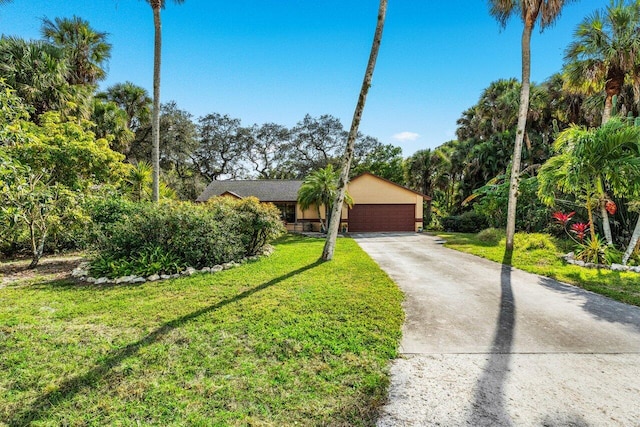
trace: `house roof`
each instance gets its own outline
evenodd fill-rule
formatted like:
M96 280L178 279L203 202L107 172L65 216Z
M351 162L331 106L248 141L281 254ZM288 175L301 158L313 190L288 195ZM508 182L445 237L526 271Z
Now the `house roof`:
M219 196L225 193L232 194L241 198L253 196L264 202L297 202L298 192L303 182L302 180L281 180L238 180L212 181L197 199L198 202L203 202L208 200L213 197Z

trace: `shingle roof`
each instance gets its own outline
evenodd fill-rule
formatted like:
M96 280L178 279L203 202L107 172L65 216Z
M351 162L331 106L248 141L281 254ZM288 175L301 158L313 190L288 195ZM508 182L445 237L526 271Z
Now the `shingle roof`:
M297 201L297 195L303 181L301 180L229 180L225 181L212 181L197 199L200 203L212 198L218 196L226 192L232 193L243 198L253 196L264 202L293 202Z

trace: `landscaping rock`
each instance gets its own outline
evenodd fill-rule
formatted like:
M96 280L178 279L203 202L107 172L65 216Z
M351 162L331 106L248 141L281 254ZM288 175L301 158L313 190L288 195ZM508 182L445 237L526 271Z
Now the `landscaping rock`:
M635 273L640 273L640 266L633 266L635 267L630 267L630 271L637 272Z
M589 263L585 263L585 267L590 268L595 268L596 266L596 264L594 263L587 262Z
M86 280L86 282L91 283L95 283L97 279L93 277L88 277L84 280Z
M578 266L583 267L585 266L585 262L580 260L576 260L573 264L577 265Z
M154 275L148 276L146 280L152 282L157 281L161 279L161 276L157 274L152 274Z
M216 265L212 267L210 269L212 273L219 272L223 270L224 269L222 265Z
M114 282L116 284L129 283L137 276L131 275L127 276L123 276L115 279Z
M80 278L88 276L89 273L88 272L85 268L79 266L73 270L71 274L73 276L71 277L76 277Z
M613 271L618 271L620 272L629 270L629 267L619 264L613 263L610 268Z
M142 277L137 277L137 276L132 279L131 279L129 283L134 284L145 283L146 281L146 279Z
M211 268L209 267L203 267L200 271L200 272L205 273L209 273L211 272Z
M97 279L96 279L94 283L97 285L105 284L109 283L109 279L106 277L101 277Z
M175 274L170 275L170 278L179 278L180 276L180 274L179 273L175 273Z
M171 277L171 276L166 274L162 274L161 276L160 274L160 279L164 280L172 278Z

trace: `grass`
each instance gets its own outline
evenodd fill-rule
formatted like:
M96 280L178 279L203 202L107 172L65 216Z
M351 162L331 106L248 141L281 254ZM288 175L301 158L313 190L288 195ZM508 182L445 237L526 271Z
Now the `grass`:
M400 290L351 239L339 239L334 262L317 262L324 240L289 236L276 243L276 252L270 257L219 273L139 285L95 286L66 281L23 281L0 289L0 425L194 425L198 426L373 425L378 407L386 398L388 361L395 357L403 318Z
M632 272L617 272L601 269L590 269L568 264L561 259L560 255L570 250L565 242L543 234L533 234L517 233L514 242L515 249L512 256L511 265L520 269L581 287L587 290L601 294L624 303L640 306L640 274ZM482 235L461 233L438 233L437 235L446 240L447 247L476 255L501 263L505 254L505 242L504 237L497 239L482 239Z

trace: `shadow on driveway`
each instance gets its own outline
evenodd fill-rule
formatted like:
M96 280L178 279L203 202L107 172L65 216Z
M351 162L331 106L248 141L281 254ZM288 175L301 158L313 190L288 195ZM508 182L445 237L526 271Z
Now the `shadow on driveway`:
M640 308L636 307L632 307L626 304L615 301L601 295L590 292L578 287L562 283L550 278L542 277L539 282L543 286L557 292L563 293L574 299L579 301L584 310L597 319L606 321L612 323L623 324L632 327L640 332Z
M506 408L504 387L509 369L515 326L515 319L516 309L511 282L511 266L512 252L506 251L502 263L500 281L501 288L500 311L494 334L489 358L477 383L472 410L468 423L474 426L512 426L511 420Z

